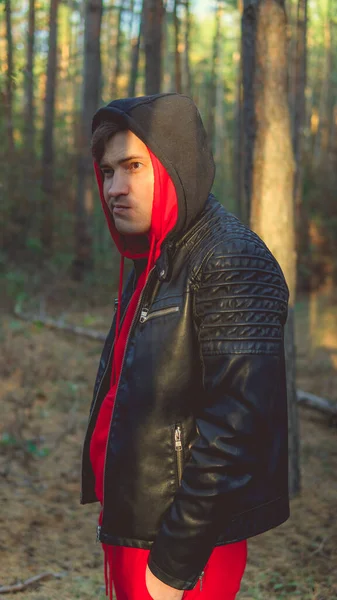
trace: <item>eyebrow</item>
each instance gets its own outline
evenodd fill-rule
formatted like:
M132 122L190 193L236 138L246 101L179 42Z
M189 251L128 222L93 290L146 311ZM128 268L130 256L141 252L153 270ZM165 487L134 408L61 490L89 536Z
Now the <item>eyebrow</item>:
M130 156L124 157L119 160L118 160L117 164L120 165L126 162L133 160L146 160L147 157L139 155L132 155ZM111 168L113 165L111 163L107 162L101 162L100 164L100 168L102 169L107 168Z

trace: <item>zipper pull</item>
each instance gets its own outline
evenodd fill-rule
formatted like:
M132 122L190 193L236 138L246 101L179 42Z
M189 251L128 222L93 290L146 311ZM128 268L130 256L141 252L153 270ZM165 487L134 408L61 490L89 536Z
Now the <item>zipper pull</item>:
M140 323L144 323L146 321L148 313L149 313L149 309L147 308L143 308L141 312L140 321Z
M100 538L101 526L97 526L96 535L96 543L100 541Z
M114 311L116 312L118 308L118 298L115 298L114 301Z
M200 593L202 590L202 586L204 574L204 572L203 570L200 576L199 575L200 587Z
M175 449L176 451L180 451L182 450L181 433L181 429L178 425L175 430Z

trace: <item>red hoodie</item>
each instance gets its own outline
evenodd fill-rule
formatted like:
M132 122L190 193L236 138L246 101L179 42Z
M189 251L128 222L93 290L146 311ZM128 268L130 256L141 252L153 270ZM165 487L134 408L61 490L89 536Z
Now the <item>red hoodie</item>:
M113 413L114 402L124 356L127 338L136 310L140 296L146 282L149 272L154 266L160 254L161 246L165 238L177 222L178 208L175 188L167 172L155 155L149 150L154 173L154 193L152 210L151 227L148 234L149 250L144 254L137 253L136 240L133 246L126 247L124 236L120 234L116 228L111 214L104 199L102 177L98 164L94 165L102 203L112 237L121 255L116 334L112 365L110 389L102 403L90 444L90 458L95 478L95 493L103 508L104 488L104 470L107 440ZM136 287L129 304L121 328L120 324L120 315L124 265L124 257L136 259L148 258L147 265L139 277ZM112 583L112 577L108 577L108 564L112 574L112 547L102 544L105 554L105 576L107 588L109 583L111 599Z

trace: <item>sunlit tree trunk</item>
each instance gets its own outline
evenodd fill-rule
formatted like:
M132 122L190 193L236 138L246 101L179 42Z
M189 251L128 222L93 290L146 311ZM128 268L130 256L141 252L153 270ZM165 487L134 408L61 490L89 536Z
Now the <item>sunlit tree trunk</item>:
M84 272L91 268L93 260L92 253L92 235L91 231L93 216L93 170L90 149L91 127L92 118L98 107L100 94L101 61L100 48L100 40L102 13L102 0L87 0L85 18L84 74L81 119L79 137L78 183L76 215L75 246L75 257L73 263L73 277L78 280L82 279Z
M5 0L6 31L7 49L7 63L6 86L6 106L7 128L8 150L10 157L14 152L13 118L13 51L12 28L12 21L11 0Z
M59 0L51 0L50 4L49 21L48 57L47 62L47 78L44 108L44 126L42 148L42 178L41 182L42 194L41 219L41 225L40 236L43 247L47 255L51 253L53 234L53 198L54 176L54 124L55 102L56 77L57 65L57 16Z
M164 9L162 0L144 0L143 9L144 21L143 28L144 34L145 62L145 92L147 95L159 93L161 89L161 85L162 71L161 67L162 57L162 33Z
M25 142L27 153L28 151L27 158L30 164L32 164L34 159L34 146L35 138L34 115L34 78L33 74L34 58L35 25L35 0L29 0L28 24L27 39L27 59L25 73Z
M244 5L247 18L253 19L253 31L255 31L253 82L255 125L255 141L253 149L253 173L247 188L251 199L251 228L261 236L282 267L290 290L289 312L285 334L285 342L289 423L289 484L291 495L297 494L300 487L299 452L299 439L295 374L294 311L296 276L295 229L294 218L293 187L294 164L287 86L287 59L286 18L284 0L261 0L253 5L252 0L245 0Z
M182 94L182 80L181 63L180 40L180 20L178 14L179 0L175 0L174 5L174 19L175 41L175 91Z

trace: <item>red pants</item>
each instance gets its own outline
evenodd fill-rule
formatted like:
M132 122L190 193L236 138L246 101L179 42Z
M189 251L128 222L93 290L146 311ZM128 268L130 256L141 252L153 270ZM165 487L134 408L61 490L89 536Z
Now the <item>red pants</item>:
M244 541L233 544L215 547L205 567L201 591L199 581L193 590L185 591L183 596L184 600L234 600L239 590L247 559L247 543ZM115 547L112 577L114 584L117 600L152 600L147 590L145 580L145 573L148 559L149 551L135 548Z

